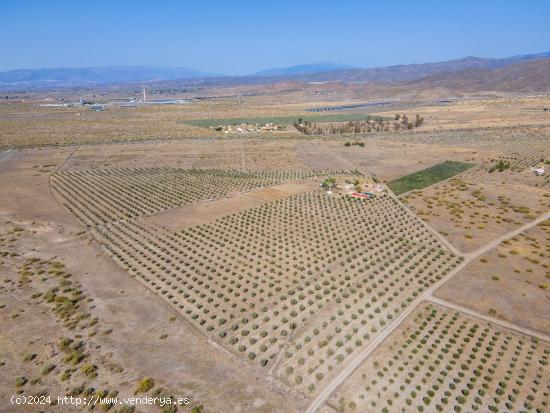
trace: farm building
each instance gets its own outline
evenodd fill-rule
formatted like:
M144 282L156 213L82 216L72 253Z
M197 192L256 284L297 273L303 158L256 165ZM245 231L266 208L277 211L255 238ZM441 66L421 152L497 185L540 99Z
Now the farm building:
M532 168L533 172L536 176L541 176L545 175L545 170L544 166L540 166L538 167Z

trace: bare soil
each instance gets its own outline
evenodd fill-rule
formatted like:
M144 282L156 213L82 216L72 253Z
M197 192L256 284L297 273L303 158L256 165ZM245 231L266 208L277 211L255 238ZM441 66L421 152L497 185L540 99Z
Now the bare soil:
M256 206L263 205L263 201L244 194L237 194L230 198L219 199L168 210L149 216L146 220L153 224L175 231L178 231L191 226L205 224L209 223L222 216L233 213Z

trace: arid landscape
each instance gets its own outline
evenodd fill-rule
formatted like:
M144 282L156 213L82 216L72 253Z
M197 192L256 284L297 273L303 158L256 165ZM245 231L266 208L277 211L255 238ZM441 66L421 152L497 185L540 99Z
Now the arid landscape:
M550 403L550 52L491 58L465 57L452 60L365 67L324 63L224 74L245 55L233 50L235 60L222 59L229 69L201 71L187 67L135 65L0 70L0 413L103 411L113 413L194 413L549 412Z
M143 380L152 380L145 394L190 397L182 411L223 411L229 401L237 411L323 411L346 412L414 410L520 410L528 406L543 412L548 404L549 317L548 226L550 219L550 192L547 176L535 176L530 168L550 159L550 117L542 112L522 113L523 107L549 102L537 97L474 99L441 105L418 105L406 112L422 115L424 123L418 128L342 135L305 136L291 131L230 135L184 123L206 110L213 119L233 115L229 102L137 109L118 126L110 121L120 109L91 112L73 108L54 109L37 107L38 95L36 101L2 104L3 151L0 166L2 193L2 330L14 333L3 337L2 401L12 392L30 395L65 394L105 397L134 395ZM241 98L247 116L308 116L284 94L253 103ZM149 127L170 135L140 140L129 125L139 116ZM378 185L378 192L364 199L346 196L346 188L359 186L359 192ZM425 170L433 171L424 188L407 176ZM497 383L502 376L517 377L520 368L526 378L515 386ZM470 165L440 178L449 161ZM495 360L487 355L480 364L472 350L492 353L482 346L494 347ZM404 186L396 197L389 188L397 178ZM56 130L67 142L47 141ZM153 411L167 407L139 406L136 411ZM429 377L447 366L433 386ZM389 112L369 112L371 116L395 117ZM509 350L502 357L498 351L497 340ZM103 409L124 412L123 407L102 405ZM73 407L56 405L54 411L72 411ZM76 127L84 117L91 127ZM466 360L445 358L457 352ZM508 167L493 169L503 159ZM322 188L326 179L334 189Z

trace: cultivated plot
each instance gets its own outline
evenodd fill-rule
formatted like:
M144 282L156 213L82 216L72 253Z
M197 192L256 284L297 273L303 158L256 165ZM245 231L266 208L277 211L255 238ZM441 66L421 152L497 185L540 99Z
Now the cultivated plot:
M432 304L424 304L363 363L332 397L331 404L342 408L347 412L469 412L473 411L488 412L543 412L548 410L550 399L550 383L547 379L550 372L548 361L550 354L550 343L533 339Z
M110 175L111 182L90 179L89 184L111 189L96 199L89 199L90 186L87 192L66 189L80 182L81 176L64 174L62 188L54 178L54 189L63 191L65 202L86 223L95 223L93 231L95 237L121 267L169 303L199 329L237 356L307 394L314 394L357 354L382 328L401 313L426 289L449 274L463 258L453 254L416 218L407 212L395 198L383 195L370 199L357 199L341 196L329 196L317 189L273 200L264 193L264 204L219 217L210 223L173 230L161 228L147 217L151 212L177 205L178 194L174 190L179 179L173 179L173 186L160 194L139 189L148 185L132 186L132 191L124 190L126 178L135 183L134 170L129 170L130 177L125 178L123 173ZM266 173L241 177L241 189L252 178L254 183L270 179L311 176L313 171L285 175ZM130 216L124 215L124 209L135 204L135 211Z
M397 196L415 189L421 189L435 184L441 181L443 181L463 172L473 167L475 165L466 163L454 161L446 161L431 167L411 174L389 182L388 185Z
M96 170L87 170L55 173L52 177L52 186L62 199L65 206L82 221L88 224L98 224L120 219L126 219L161 211L167 209L222 197L235 192L245 192L257 188L269 186L292 179L329 175L336 172L327 171L247 172L228 170L182 169L164 167L160 168L127 168Z

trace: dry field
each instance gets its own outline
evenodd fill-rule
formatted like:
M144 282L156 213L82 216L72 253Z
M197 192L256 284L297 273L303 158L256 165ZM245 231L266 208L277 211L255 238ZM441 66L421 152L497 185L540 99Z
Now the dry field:
M533 163L539 162L541 157L546 159L550 157L550 124L527 125L519 122L516 126L485 128L480 127L456 128L440 131L432 131L426 128L422 130L400 134L389 134L376 136L378 139L410 144L427 144L439 149L446 146L459 147L465 149L469 148L474 155L479 154L488 164L499 157L510 160L516 167L532 166Z
M467 147L473 147L475 138L480 147L493 152L495 155L479 157L478 166L467 171L457 177L421 190L415 190L406 194L401 197L418 215L451 241L462 252L469 253L518 226L530 221L546 212L550 209L550 201L548 176L537 177L533 175L531 168L550 158L550 128L529 128L527 129L503 129L501 139L498 139L497 130L489 131L470 140L464 139L462 144ZM426 143L430 141L435 145L442 142L430 138L433 134L426 134L421 138ZM463 133L455 132L440 135L453 135L459 140ZM501 163L505 164L507 168L502 171L494 168Z
M332 168L355 168L366 174L374 175L383 181L390 181L394 179L450 159L475 163L480 162L483 158L479 151L459 146L441 145L402 141L404 135L390 140L377 137L362 138L361 141L365 143L365 147L351 146L347 148L344 144L347 138L321 141L313 145L309 142L299 142L296 147L300 157L309 166L316 169L322 165Z
M77 143L116 142L127 142L151 139L167 139L197 137L203 137L207 135L206 130L190 126L179 122L181 116L177 108L151 107L129 108L115 108L100 112L93 111L88 108L77 107L71 108L39 108L31 104L24 103L20 104L0 105L0 141L2 147L23 146L54 145L63 145Z
M313 114L305 110L315 107L349 104L353 93L339 89L338 85L334 85L335 90L328 93L318 94L306 87L301 89L295 85L277 88L267 87L243 87L215 88L179 96L185 98L198 96L202 99L188 104L168 105L145 105L133 107L121 107L120 102L130 96L121 91L113 91L91 95L86 90L77 95L67 91L66 100L78 101L78 96L108 106L102 111L94 111L87 107L41 107L40 104L50 104L61 95L31 94L19 100L0 101L0 147L27 147L31 146L126 142L200 138L238 138L239 134L225 135L206 128L189 125L186 121L201 119L245 118L291 116L297 118ZM511 98L465 100L449 103L415 104L410 107L405 103L395 102L386 111L373 113L374 108L366 109L358 113L393 117L395 113L407 113L414 117L417 113L425 119L424 125L416 130L397 135L400 141L403 135L422 135L436 132L437 139L451 131L451 140L460 145L464 140L452 138L453 131L463 131L467 141L478 134L492 133L500 140L500 133L494 134L494 130L525 128L549 128L550 116L547 112L533 112L526 109L536 106L550 106L548 98ZM292 128L287 132L278 132L273 136L283 139L299 137ZM381 135L394 140L396 133L388 133ZM365 136L373 136L377 133L369 133Z
M180 168L233 169L253 171L286 170L300 170L309 169L299 158L295 150L296 142L288 140L266 139L239 139L197 138L181 140L159 140L144 142L135 142L131 144L111 144L83 145L75 147L71 147L72 155L64 165L63 170L100 169L105 169L115 165L122 167L152 167L160 165L168 167Z
M465 129L480 128L488 131L505 127L516 127L520 125L531 126L550 125L550 115L546 112L536 112L528 111L529 108L540 106L550 106L550 99L546 97L502 97L502 98L468 99L437 105L421 105L407 111L416 113L425 118L426 126L422 129L441 132L451 129ZM378 113L385 116L393 116L396 111L387 111Z
M190 125L185 121L200 119L219 118L249 118L267 116L300 116L308 113L303 111L309 105L300 103L301 99L310 100L302 92L290 90L277 91L272 95L238 97L244 91L220 88L209 91L205 100L197 101L188 104L166 105L145 105L133 107L121 107L119 102L115 104L110 103L113 98L127 97L123 92L102 96L87 96L83 93L83 97L94 102L107 105L103 111L95 111L87 107L42 107L38 105L54 103L51 96L31 95L22 100L0 101L0 147L28 147L35 146L122 142L126 143L147 140L183 139L212 137L217 138L225 136L209 129ZM278 133L277 136L295 137L295 132ZM67 94L67 100L78 101L78 97ZM240 136L233 134L229 137Z

